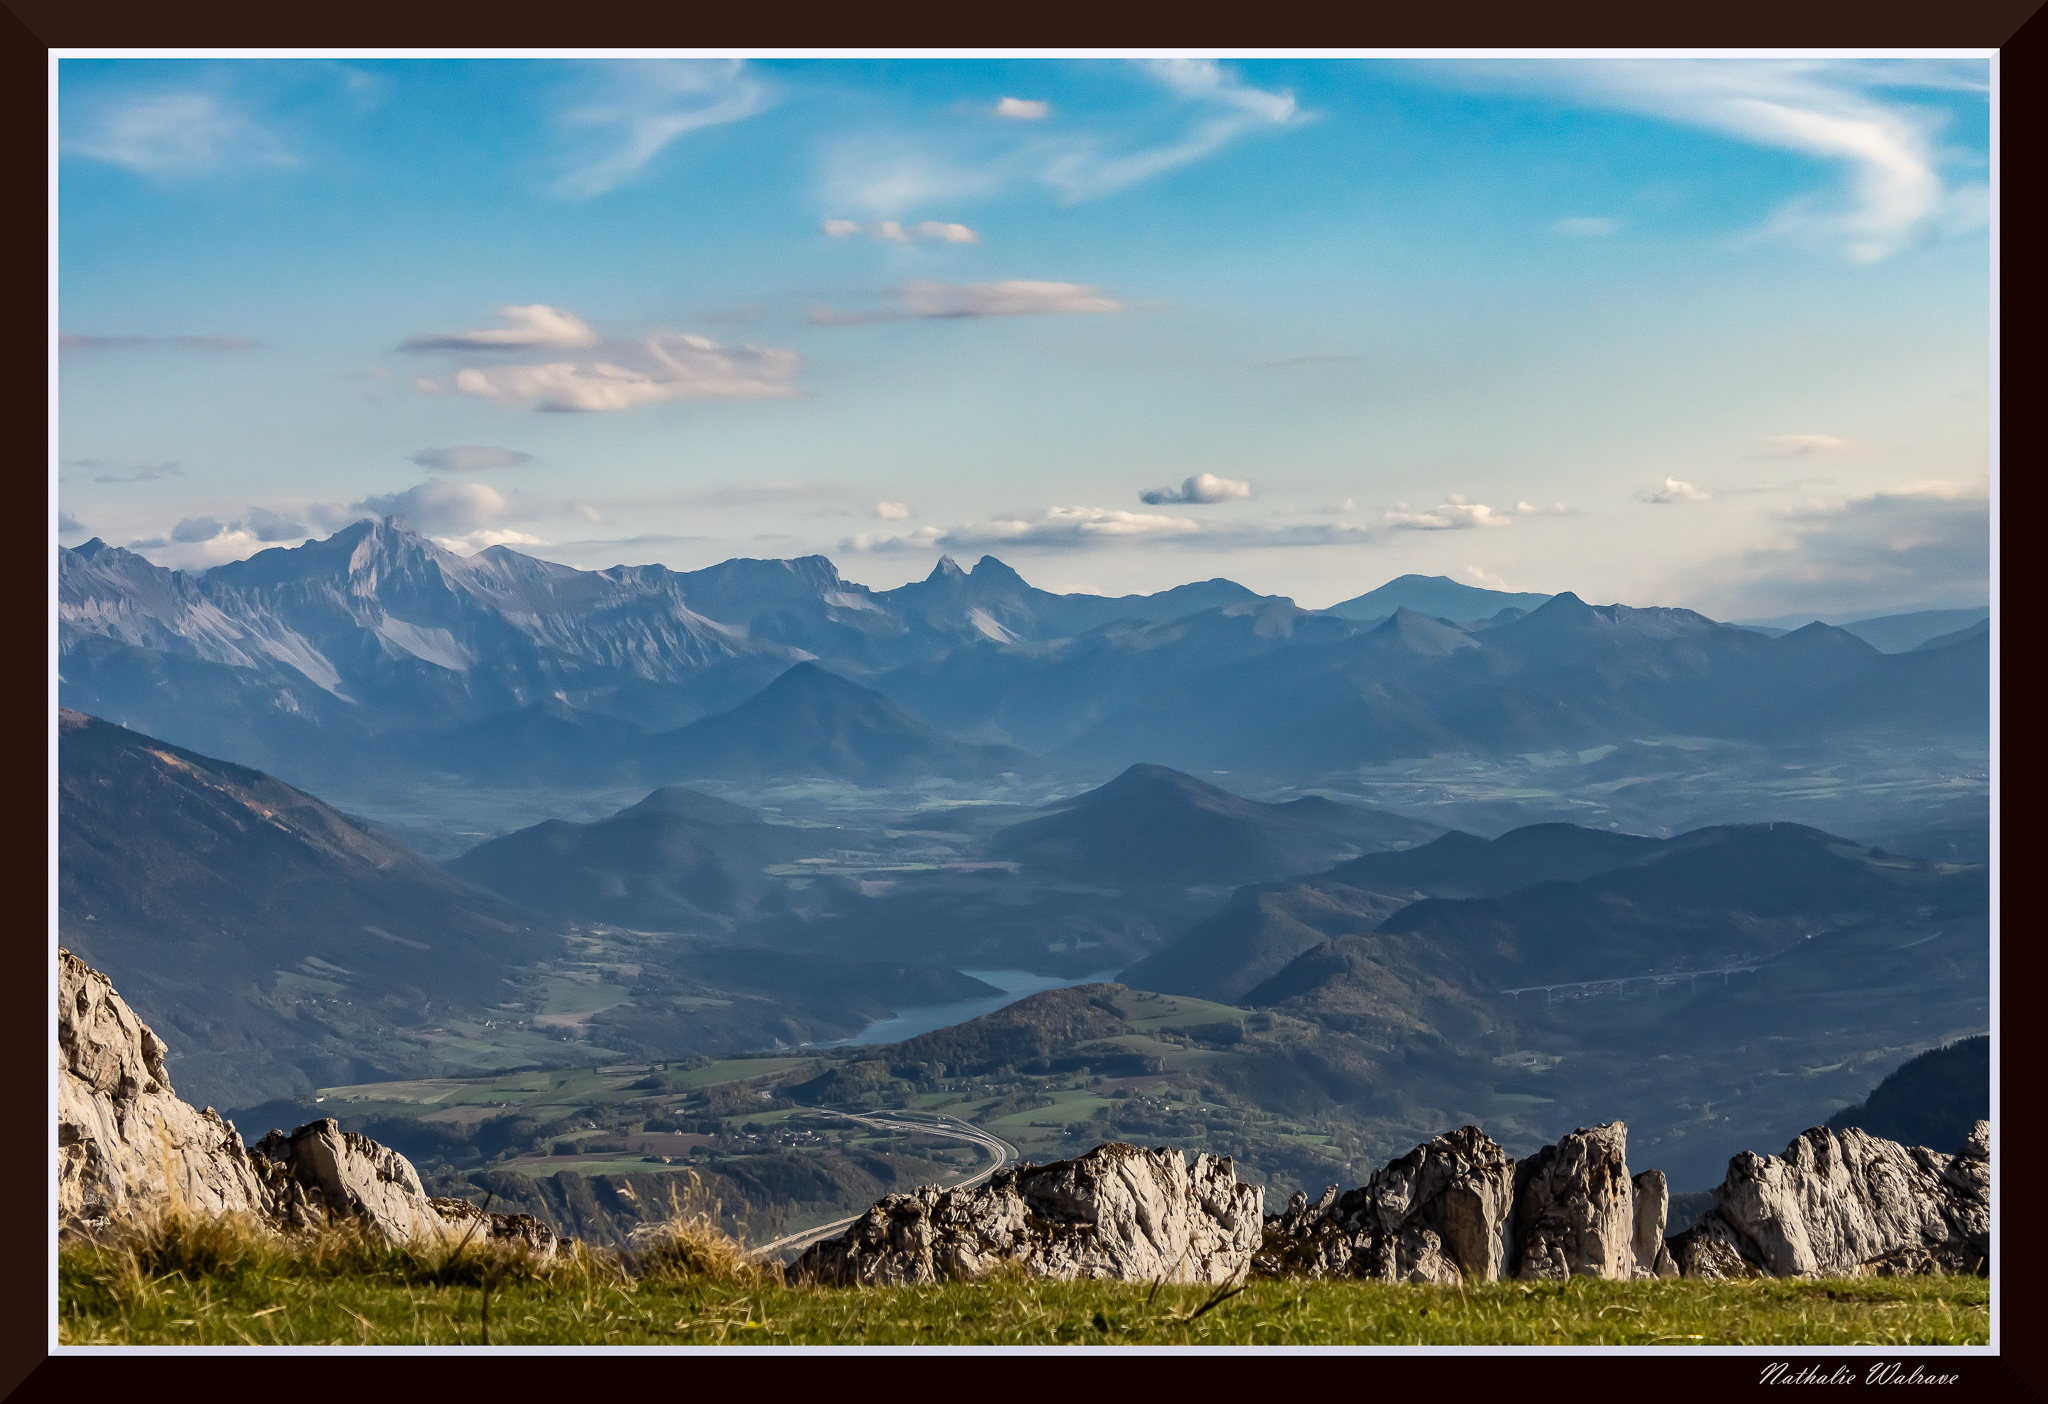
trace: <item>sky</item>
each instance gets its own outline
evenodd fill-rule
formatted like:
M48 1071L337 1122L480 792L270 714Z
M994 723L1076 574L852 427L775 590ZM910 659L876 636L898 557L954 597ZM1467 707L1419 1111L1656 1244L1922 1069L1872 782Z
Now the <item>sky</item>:
M104 540L193 571L390 513L463 555L497 544L582 568L828 554L848 579L883 588L992 553L1045 589L1124 594L1220 576L1321 608L1407 573L1744 619L1987 603L1993 473L1992 57L1276 57L1189 54L1163 57L59 58L53 293L58 541Z

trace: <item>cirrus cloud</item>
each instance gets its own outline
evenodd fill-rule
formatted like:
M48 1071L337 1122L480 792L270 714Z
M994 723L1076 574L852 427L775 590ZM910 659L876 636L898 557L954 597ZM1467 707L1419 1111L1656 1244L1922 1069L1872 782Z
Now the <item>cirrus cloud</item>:
M1096 286L1053 281L1015 280L975 284L950 284L926 280L911 280L891 294L893 301L875 310L860 313L818 308L809 318L816 325L838 325L900 320L985 318L1032 315L1088 315L1125 311L1127 305L1105 296Z
M443 448L423 448L408 456L408 461L435 471L469 472L516 466L533 461L532 455L505 447L481 445L459 445Z
M1006 120L1037 121L1043 120L1050 115L1051 107L1047 101L1002 97L994 106L993 115Z
M688 133L745 120L773 104L773 91L740 59L638 59L603 63L589 99L562 112L557 120L566 145L562 158L567 168L554 183L551 192L566 199L585 199L604 194L634 179L670 144Z

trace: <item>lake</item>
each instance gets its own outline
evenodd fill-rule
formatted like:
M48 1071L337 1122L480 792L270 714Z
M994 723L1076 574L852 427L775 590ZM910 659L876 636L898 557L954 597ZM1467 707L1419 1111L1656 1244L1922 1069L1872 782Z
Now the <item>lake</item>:
M894 1043L923 1033L969 1021L1045 990L1112 981L1119 971L1111 969L1072 979L1043 976L1020 970L976 970L960 971L1004 992L975 1000L903 1009L895 1017L872 1023L851 1039L811 1045L815 1047L858 1046Z

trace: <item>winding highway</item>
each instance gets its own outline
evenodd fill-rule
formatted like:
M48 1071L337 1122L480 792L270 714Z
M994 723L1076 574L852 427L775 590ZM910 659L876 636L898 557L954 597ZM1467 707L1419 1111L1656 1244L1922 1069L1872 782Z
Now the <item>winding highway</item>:
M945 1188L968 1188L985 1180L1020 1156L1016 1148L990 1132L945 1114L935 1112L862 1114L818 1111L815 1115L831 1115L893 1133L920 1133L969 1141L994 1154L994 1161L984 1169ZM861 1215L857 1214L777 1239L749 1250L750 1255L759 1256L790 1250L800 1250L853 1224Z

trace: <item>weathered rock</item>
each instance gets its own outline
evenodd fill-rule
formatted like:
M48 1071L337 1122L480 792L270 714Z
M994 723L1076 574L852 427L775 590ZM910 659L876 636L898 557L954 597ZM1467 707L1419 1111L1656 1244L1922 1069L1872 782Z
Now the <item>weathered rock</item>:
M1575 1275L1624 1280L1636 1276L1634 1191L1626 1164L1626 1126L1618 1121L1589 1129L1579 1128L1515 1166L1515 1230L1519 1243L1519 1278L1562 1280Z
M1468 1126L1426 1142L1374 1174L1366 1184L1340 1196L1333 1185L1313 1206L1298 1193L1283 1214L1268 1219L1256 1270L1268 1276L1361 1277L1379 1280L1454 1283L1491 1280L1506 1274L1515 1162L1478 1128Z
M458 1244L466 1242L491 1242L508 1245L522 1244L540 1258L550 1257L566 1244L551 1227L530 1215L493 1213L467 1201L447 1198L435 1198L428 1201L432 1209L448 1227L448 1235Z
M1110 1143L1073 1160L1004 1169L979 1188L943 1190L931 1186L880 1200L845 1233L810 1247L789 1269L790 1279L870 1286L978 1280L1007 1265L1041 1278L1218 1283L1229 1281L1246 1268L1260 1240L1263 1189L1237 1182L1231 1160L1197 1155L1191 1168L1177 1151Z
M1631 1180L1634 1205L1634 1228L1632 1242L1636 1265L1635 1277L1669 1277L1678 1275L1677 1267L1665 1245L1665 1231L1668 1219L1669 1201L1668 1183L1662 1171L1646 1170L1635 1175Z
M178 1210L262 1213L268 1205L263 1187L236 1130L211 1109L196 1110L176 1096L164 1071L165 1046L114 990L107 978L60 948L58 1003L58 1221L61 1232L93 1231L113 1222Z
M404 1156L364 1136L342 1132L333 1119L313 1122L288 1135L274 1130L254 1147L245 1147L237 1130L210 1108L197 1110L176 1096L165 1073L166 1047L98 972L60 948L58 1004L58 1223L61 1234L91 1232L172 1212L247 1213L269 1227L304 1227L355 1219L393 1241L444 1241L467 1230L468 1216L443 1214L426 1196L413 1166ZM523 1216L490 1215L492 1239L515 1237L552 1248L552 1232Z
M275 1129L250 1149L272 1191L278 1213L296 1226L354 1220L393 1242L436 1241L449 1237L451 1225L433 1207L412 1164L403 1155L365 1136L342 1131L335 1119L327 1118L303 1125L288 1135Z
M1929 1270L1978 1271L1989 1261L1989 1124L1980 1122L1955 1156L1875 1138L1857 1129L1812 1128L1793 1141L1781 1157L1761 1157L1747 1151L1732 1158L1724 1184L1714 1189L1715 1209L1694 1228L1672 1240L1673 1257L1688 1275L1727 1275L1728 1252L1774 1276L1828 1276Z

